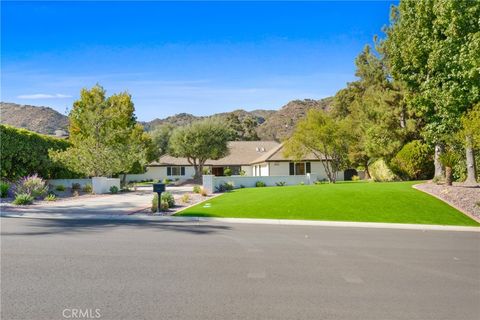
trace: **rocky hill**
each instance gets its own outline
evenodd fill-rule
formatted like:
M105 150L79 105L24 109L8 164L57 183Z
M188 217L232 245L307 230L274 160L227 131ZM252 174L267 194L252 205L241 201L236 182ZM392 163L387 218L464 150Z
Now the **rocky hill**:
M195 116L191 114L187 113L182 113L171 116L161 119L158 118L148 122L143 122L144 127L147 131L151 131L157 126L165 124L169 124L175 126L181 126L186 125L198 120L214 117L227 118L229 115L234 114L238 116L240 120L249 117L253 117L258 124L262 124L272 115L277 111L271 110L262 110L262 109L250 111L246 111L242 109L238 109L230 112L219 113L208 116Z
M68 130L68 118L60 113L48 107L40 107L28 105L21 105L13 103L8 103L0 102L0 123L26 129L44 134L54 134L56 130Z
M297 121L305 117L308 110L313 109L329 110L331 103L333 99L330 97L325 99L317 100L308 99L302 100L295 100L291 101L273 114L263 123L257 127L257 133L261 140L271 140L282 141L291 135Z
M291 101L277 111L258 109L260 110L247 111L240 109L229 112L219 113L208 116L196 116L186 113L181 113L161 119L155 119L151 121L142 123L147 131L151 131L157 126L164 124L170 124L174 126L181 126L186 125L194 121L211 117L218 117L226 119L233 114L241 121L249 117L254 119L258 125L256 129L258 137L263 140L274 140L281 141L290 136L297 121L305 116L308 110L313 109L319 109L328 110L333 98L324 98L326 99L316 100L308 99ZM0 105L1 114L0 123L14 126L45 134L54 134L56 129L68 130L68 118L56 111L48 107L39 107L2 102Z

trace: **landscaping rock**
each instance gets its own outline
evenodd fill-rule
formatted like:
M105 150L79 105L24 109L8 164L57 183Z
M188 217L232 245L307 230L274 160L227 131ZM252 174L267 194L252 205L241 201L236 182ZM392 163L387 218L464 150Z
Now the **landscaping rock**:
M416 188L440 198L450 204L459 208L480 221L480 186L468 186L461 183L454 183L453 186L439 185L431 182L417 185Z

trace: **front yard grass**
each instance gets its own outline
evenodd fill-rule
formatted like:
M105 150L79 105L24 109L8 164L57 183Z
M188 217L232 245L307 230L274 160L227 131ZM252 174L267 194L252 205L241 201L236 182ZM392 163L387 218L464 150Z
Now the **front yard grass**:
M357 182L351 183L323 184L319 185L274 187L237 189L176 214L181 216L222 217L276 219L292 219L315 220L373 222L428 224L449 225L480 226L477 222L445 203L412 187L416 182L402 182L380 183Z

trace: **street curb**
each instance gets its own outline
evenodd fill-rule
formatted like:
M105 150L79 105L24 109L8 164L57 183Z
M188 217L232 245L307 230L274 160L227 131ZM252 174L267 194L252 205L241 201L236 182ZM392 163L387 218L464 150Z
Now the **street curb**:
M84 220L134 221L171 222L195 222L202 223L215 222L224 223L281 225L288 226L309 226L332 227L364 228L387 229L418 230L476 232L480 234L480 227L473 227L438 225L414 224L383 223L367 222L322 221L312 220L265 219L229 218L182 217L170 216L125 215L121 215L77 214L73 215L61 214L25 214L1 213L0 217L13 218L46 219Z

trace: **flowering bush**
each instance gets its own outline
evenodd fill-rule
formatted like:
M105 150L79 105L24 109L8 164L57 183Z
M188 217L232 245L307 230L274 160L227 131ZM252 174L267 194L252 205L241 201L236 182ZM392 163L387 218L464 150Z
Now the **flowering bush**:
M36 174L24 177L19 180L15 185L15 195L21 194L25 194L29 195L34 198L38 198L42 197L46 195L48 191L48 187L45 180L44 180Z

